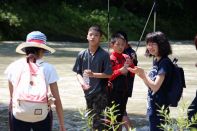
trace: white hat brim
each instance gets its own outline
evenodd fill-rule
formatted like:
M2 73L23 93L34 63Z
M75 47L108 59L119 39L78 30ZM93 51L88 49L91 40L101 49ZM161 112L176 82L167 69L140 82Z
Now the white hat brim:
M52 54L52 53L56 52L54 51L56 50L44 44L42 44L34 42L25 42L21 43L21 44L17 46L16 51L17 53L22 54L26 54L24 51L25 48L28 47L34 47L41 48Z

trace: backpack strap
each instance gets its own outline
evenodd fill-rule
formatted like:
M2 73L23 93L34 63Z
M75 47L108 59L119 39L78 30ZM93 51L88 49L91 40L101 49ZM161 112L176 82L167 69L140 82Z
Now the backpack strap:
M15 97L15 91L18 86L20 81L21 81L21 77L25 67L24 61L27 61L25 60L26 59L22 60L20 64L23 66L21 67L20 68L20 73L18 79L16 83L17 83L13 88L12 96L11 101L12 103L13 97L14 95Z

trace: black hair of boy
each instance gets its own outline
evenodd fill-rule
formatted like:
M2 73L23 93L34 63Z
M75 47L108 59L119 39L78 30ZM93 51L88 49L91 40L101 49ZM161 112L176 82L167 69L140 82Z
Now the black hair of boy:
M126 42L126 41L125 37L121 34L120 33L116 33L112 35L111 38L110 43L114 44L116 41L116 39L120 38L121 39Z
M123 31L117 31L116 34L121 34L124 38L126 42L128 42L128 38L127 34Z
M99 32L101 37L103 35L103 31L101 29L99 25L94 25L90 27L88 31L88 32L93 30Z

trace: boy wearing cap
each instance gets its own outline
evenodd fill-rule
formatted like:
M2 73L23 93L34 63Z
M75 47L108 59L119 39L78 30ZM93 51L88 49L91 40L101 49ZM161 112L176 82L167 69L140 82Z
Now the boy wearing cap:
M89 43L88 49L82 50L84 51L79 52L78 56L77 56L75 64L73 68L73 71L77 73L77 78L85 94L87 109L92 111L91 114L94 115L93 120L93 127L91 127L95 130L102 131L104 128L102 122L103 124L102 118L103 118L101 114L103 110L104 110L108 103L107 94L106 96L105 87L107 86L108 78L111 77L112 71L108 52L107 52L103 49L100 46L100 42L102 34L102 32L99 26L95 25L96 26L91 26L88 31L87 38L87 39Z
M26 42L22 43L16 48L16 52L21 54L25 54L27 58L22 58L10 64L6 69L5 74L7 74L9 86L10 94L10 99L11 103L10 104L9 115L10 131L30 131L31 129L34 131L42 130L45 131L52 131L52 112L47 105L50 104L47 98L47 91L49 86L51 91L54 98L56 99L54 103L55 104L60 126L60 131L65 131L64 123L63 110L59 94L57 82L58 76L55 69L52 65L48 63L43 61L42 58L46 52L51 54L55 52L55 50L46 45L46 38L45 34L44 34L39 31L33 31L27 35ZM41 108L37 109L28 117L24 117L24 114L20 115L16 114L17 109L23 108L24 104L32 101L28 104L31 105L38 103L42 103L48 107L46 111L46 116L38 120L38 116L44 113ZM42 94L31 93L32 89L33 91L40 92L35 90L36 86L33 80L33 75L38 76L38 70L43 73L39 73L45 75L41 78L43 78L44 87L41 89L46 92ZM19 88L20 84L23 84L26 90L21 92L18 88ZM16 109L18 102L19 108ZM40 97L33 97L37 95Z

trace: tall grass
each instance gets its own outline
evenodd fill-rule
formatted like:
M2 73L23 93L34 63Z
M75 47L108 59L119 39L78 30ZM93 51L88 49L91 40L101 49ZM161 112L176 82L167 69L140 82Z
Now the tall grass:
M160 114L164 119L164 124L161 124L160 127L162 129L165 131L191 131L189 130L194 131L196 131L197 129L193 129L190 127L194 124L197 124L197 113L193 116L191 120L188 119L187 114L188 104L184 101L183 101L179 104L181 105L177 108L178 116L175 118L174 118L169 114L167 109L164 108L164 106L159 109L161 110L158 110Z
M103 117L102 121L104 122L102 124L106 126L104 127L108 128L103 130L104 131L118 131L120 127L125 123L123 122L118 122L117 120L117 116L120 114L117 114L117 108L118 104L117 106L114 102L112 102L112 106L110 107L106 107L104 111L102 113ZM93 112L90 110L85 110L81 109L83 110L79 110L79 112L81 116L81 118L85 123L84 127L82 127L84 131L88 131L92 129L93 125L92 126L93 122L93 117L96 115L91 113ZM131 129L130 127L129 131L135 131L135 129Z

